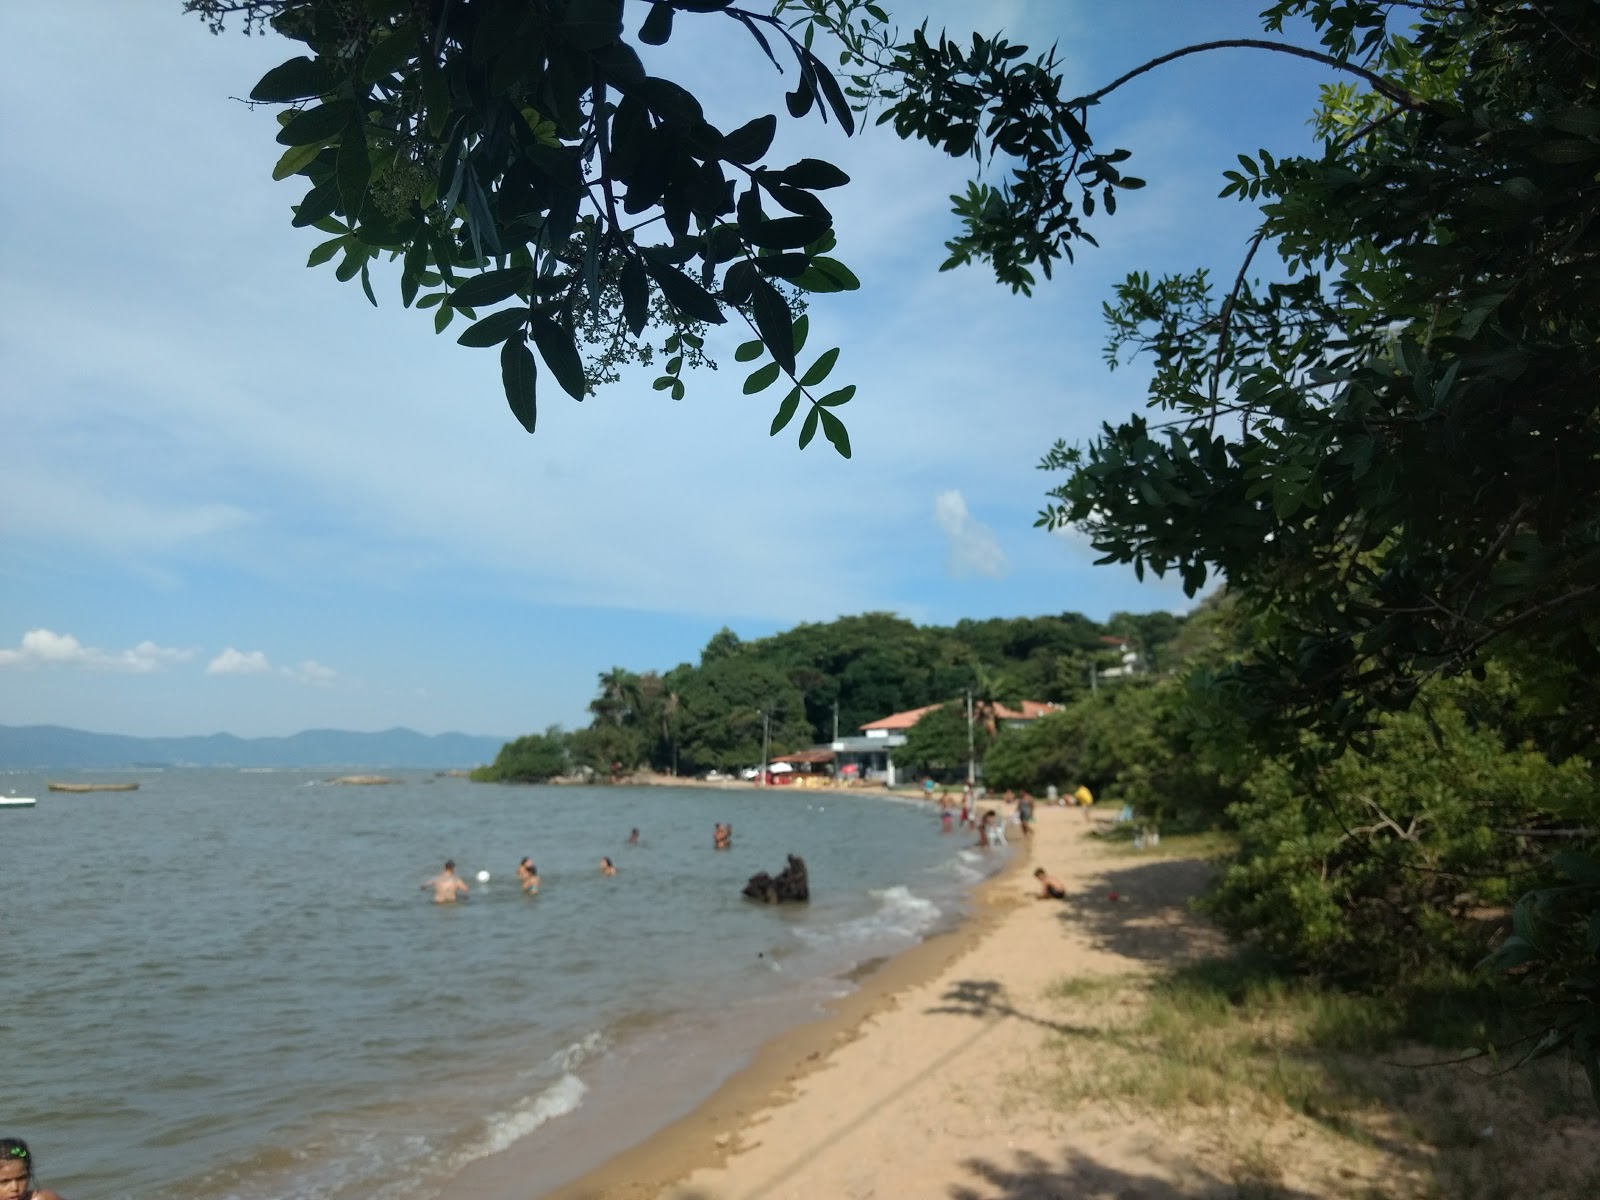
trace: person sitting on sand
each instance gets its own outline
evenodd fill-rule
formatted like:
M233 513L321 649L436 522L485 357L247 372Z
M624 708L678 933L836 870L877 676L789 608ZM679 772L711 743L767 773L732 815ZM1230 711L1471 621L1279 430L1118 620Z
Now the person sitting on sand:
M617 870L609 857L604 857L601 859L600 872L601 876L616 876Z
M1062 882L1050 875L1042 867L1035 870L1034 875L1040 884L1039 899L1047 899L1062 900L1066 899L1066 891Z
M0 1200L62 1200L58 1193L50 1189L35 1187L34 1159L25 1141L19 1138L0 1138Z
M469 891L468 885L455 874L455 864L453 860L447 860L441 873L422 884L420 890L433 890L433 899L436 904L453 903L461 896L467 895Z
M517 872L523 891L531 895L535 895L539 892L540 881L536 866L530 857L524 857L518 865Z

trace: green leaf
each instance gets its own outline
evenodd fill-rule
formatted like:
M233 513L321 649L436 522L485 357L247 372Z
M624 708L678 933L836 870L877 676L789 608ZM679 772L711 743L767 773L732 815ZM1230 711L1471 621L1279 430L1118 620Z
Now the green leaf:
M341 282L347 282L355 278L365 263L365 254L360 251L358 246L351 245L346 248L345 254L336 269L335 276Z
M791 216L740 226L749 244L768 249L785 249L804 246L826 231L831 225L830 219L812 216Z
M401 70L418 52L419 46L415 33L408 29L403 28L375 43L363 63L362 75L365 80L376 81Z
M449 303L457 308L470 308L494 304L531 287L533 273L531 269L523 267L488 271L468 279L453 290Z
M629 256L624 264L619 283L622 298L624 319L632 334L636 337L642 333L649 319L649 284L643 263L637 257Z
M438 311L435 315L434 325L436 334L442 333L445 328L450 324L456 311L447 305L440 305Z
M371 166L363 127L359 121L352 121L342 134L337 156L335 172L340 203L346 215L353 220L361 211L371 176Z
M296 174L316 159L321 150L320 145L295 146L285 151L273 168L272 177L275 181L280 181Z
M360 269L360 279L364 294L374 308L379 307L371 284L368 264L364 261Z
M670 37L674 10L668 3L658 3L652 5L639 33L639 41L651 45L664 45Z
M504 392L511 410L523 427L531 434L536 431L536 387L537 369L533 355L522 338L514 337L505 341L501 351L501 369Z
M752 361L761 356L764 350L764 344L758 339L742 343L735 351L735 361L742 362Z
M662 391L672 387L677 382L673 377L664 375L654 379L652 386L655 391Z
M846 427L840 419L825 408L814 407L812 411L820 416L823 433L841 456L846 459L851 458L851 447Z
M291 223L294 228L315 226L327 232L335 232L322 224L337 206L337 191L331 179L310 189L294 209L295 215Z
M726 323L720 304L714 297L690 277L670 265L645 258L643 262L644 268L660 288L667 302L681 314L693 320L714 324Z
M752 314L757 328L769 351L786 372L793 374L795 370L794 338L791 313L781 293L765 280L758 277L754 282L751 295Z
M785 184L810 190L823 190L844 186L850 182L850 177L838 167L826 161L812 158L806 158L779 172L777 178Z
M797 409L802 394L800 387L793 387L785 397L775 415L770 429L769 436L774 436L784 428L792 419Z
M312 268L323 264L330 260L344 244L345 238L340 236L321 243L313 249L308 257L307 267Z
M804 420L799 438L799 446L803 451L813 439L816 433L819 421L819 414L823 411L818 406L813 406Z
M721 157L727 161L743 165L753 164L765 155L771 144L776 132L776 116L769 114L753 120L725 135L721 148Z
M528 311L519 307L492 313L468 327L457 340L460 345L480 348L498 345L510 337L521 334L528 317ZM449 306L441 306L441 314L453 311Z
M586 397L587 387L583 363L571 331L548 315L534 312L532 320L532 333L540 354L562 388L575 399L582 401Z
M823 293L858 290L861 286L858 278L842 263L835 259L817 256L805 272L789 281L802 290Z
M252 89L249 99L256 102L285 103L317 97L334 87L335 74L332 64L325 60L315 60L302 56L290 60L268 71Z
M831 371L839 355L839 348L831 348L823 353L806 372L799 382L804 386L810 387L821 383Z
M793 322L794 347L797 357L804 348L809 332L809 315L803 312Z
M281 129L276 139L280 145L291 146L319 145L336 137L350 121L354 113L353 105L347 100L338 100L310 108L293 115Z
M857 385L851 384L824 396L816 402L821 407L838 407L848 402L855 395Z
M757 393L765 389L775 382L779 376L780 368L776 362L771 362L759 368L748 377L744 383L743 388L744 394L749 395Z
M594 50L618 41L622 33L622 0L572 0L568 6L563 29L568 41L582 49Z

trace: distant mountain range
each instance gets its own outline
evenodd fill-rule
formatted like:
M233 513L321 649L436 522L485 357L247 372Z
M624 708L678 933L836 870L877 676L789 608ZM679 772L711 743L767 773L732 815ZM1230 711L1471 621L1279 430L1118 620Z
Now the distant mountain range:
M403 727L370 733L310 729L287 737L242 738L227 734L170 738L147 738L95 733L52 725L14 727L0 725L0 769L85 768L147 766L245 767L370 767L457 768L492 762L504 739L450 733L428 736Z

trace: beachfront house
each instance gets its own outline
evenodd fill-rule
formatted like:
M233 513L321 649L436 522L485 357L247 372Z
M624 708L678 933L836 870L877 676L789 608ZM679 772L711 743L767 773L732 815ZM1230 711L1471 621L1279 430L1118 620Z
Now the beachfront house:
M863 736L834 742L832 747L842 752L847 745L860 748L863 757L872 759L872 774L862 778L880 778L890 787L897 785L896 769L891 750L905 744L907 731L927 714L941 708L941 703L893 714L861 726ZM991 707L996 728L1016 728L1028 725L1051 712L1057 711L1058 705L1024 699L1014 708L998 702Z

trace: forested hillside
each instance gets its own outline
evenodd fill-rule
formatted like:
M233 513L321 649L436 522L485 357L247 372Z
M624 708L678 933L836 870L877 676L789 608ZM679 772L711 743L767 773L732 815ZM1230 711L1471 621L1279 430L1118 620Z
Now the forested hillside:
M1015 702L1024 699L1066 703L1089 691L1091 674L1118 665L1120 648L1102 639L1123 637L1151 670L1163 670L1184 620L1167 613L1117 614L1102 625L1078 614L962 622L952 627L920 626L891 614L874 613L799 626L773 636L745 642L726 628L709 640L697 663L636 671L620 667L601 673L590 726L567 736L574 765L605 769L614 763L687 773L747 766L760 760L763 713L769 715L773 749L790 750L856 733L862 724L902 710L953 700L971 689L977 701Z

